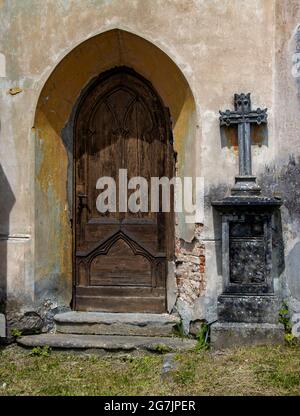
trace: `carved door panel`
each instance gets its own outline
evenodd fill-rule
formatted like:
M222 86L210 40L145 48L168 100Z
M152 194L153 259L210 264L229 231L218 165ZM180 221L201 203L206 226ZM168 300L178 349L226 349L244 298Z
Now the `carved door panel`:
M144 177L149 183L148 200L151 205L150 177L174 176L174 156L169 114L151 85L132 70L122 67L104 73L87 92L80 102L75 125L74 156L74 266L75 270L74 295L74 307L78 310L92 310L118 312L151 312L160 313L166 311L166 286L167 260L173 257L174 233L173 213L151 212L133 212L120 209L119 192L119 183L120 169L126 169L128 179L139 176ZM97 198L102 191L96 188L97 180L102 177L112 177L116 184L116 212L99 212L96 205ZM171 191L171 206L173 206L173 195ZM129 189L128 197L135 191Z

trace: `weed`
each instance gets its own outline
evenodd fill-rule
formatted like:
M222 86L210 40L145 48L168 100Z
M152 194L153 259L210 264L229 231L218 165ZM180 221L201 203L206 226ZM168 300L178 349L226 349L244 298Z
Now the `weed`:
M203 322L196 336L197 342L196 347L196 351L206 350L209 349L209 324L208 326L207 322Z
M280 309L279 314L279 322L283 324L285 332L285 336L284 337L285 343L289 346L294 346L297 344L297 340L295 336L293 335L292 330L292 325L288 306L286 302L283 302L282 308Z
M286 333L284 337L285 343L289 346L291 347L297 345L298 340L297 339L292 333Z
M47 345L46 345L42 347L39 346L32 348L31 353L31 355L36 356L44 357L48 357L50 355L51 351L51 347L50 347Z
M180 322L175 324L174 331L174 335L180 337L180 338L184 338L186 337L183 325L183 321L181 319Z
M170 352L172 349L168 346L164 344L157 344L153 346L153 350L157 352L158 353L162 354Z
M292 325L291 323L289 310L288 306L286 302L283 302L283 304L279 312L279 322L283 324L284 328L286 333L291 333L292 329Z
M12 336L17 337L15 338L22 336L22 331L16 328L12 328L11 331Z

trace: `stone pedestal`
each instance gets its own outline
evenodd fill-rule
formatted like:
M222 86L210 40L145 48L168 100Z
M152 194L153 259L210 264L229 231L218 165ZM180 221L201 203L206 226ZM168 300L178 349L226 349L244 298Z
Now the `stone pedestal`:
M239 295L235 294L233 295L223 294L219 296L217 309L219 322L254 323L263 323L278 324L278 312L280 308L280 303L278 297L271 295L245 295L247 294Z
M247 346L262 345L283 344L284 340L284 332L282 326L278 324L260 323L261 324L253 323L221 322L217 322L211 326L211 336L210 336L212 348L216 350L228 348L235 346Z
M231 194L235 196L238 195L242 196L243 195L249 196L250 195L259 195L261 191L261 190L257 183L256 182L256 177L252 175L249 175L245 176L236 176L235 179L235 184L232 188L231 190Z
M284 334L283 326L278 323L280 305L280 301L274 294L272 270L272 219L273 213L281 204L281 200L246 193L242 195L232 195L212 204L220 213L222 217L222 259L223 293L219 296L217 309L219 321L211 326L211 344L215 349L238 345L252 345L276 343L282 343Z

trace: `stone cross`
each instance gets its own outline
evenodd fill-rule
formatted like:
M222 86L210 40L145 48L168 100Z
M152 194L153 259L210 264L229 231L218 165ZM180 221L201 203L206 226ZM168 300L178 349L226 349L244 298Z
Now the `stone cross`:
M243 93L239 94L234 94L234 111L227 110L223 112L220 110L220 125L225 126L238 125L238 136L239 158L239 176L252 176L251 149L251 138L250 125L255 123L259 125L267 122L267 108L263 109L258 108L255 110L251 110L251 104L250 93L246 94Z

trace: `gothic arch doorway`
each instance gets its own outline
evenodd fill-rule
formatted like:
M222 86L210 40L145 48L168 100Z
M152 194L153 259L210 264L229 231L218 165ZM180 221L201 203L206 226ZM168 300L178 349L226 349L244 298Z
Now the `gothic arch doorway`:
M174 258L174 213L170 212L123 212L118 196L119 190L120 169L126 169L128 180L134 177L144 177L150 186L151 177L173 177L175 173L175 162L169 112L150 83L138 73L127 67L117 67L100 75L84 94L78 106L74 128L73 226L74 294L73 303L76 310L119 312L146 312L161 313L166 311L166 296L167 262ZM116 212L100 212L96 203L99 193L97 186L98 179L105 177L114 178L116 185ZM151 194L149 185L148 198L148 209L151 204Z
M80 44L68 44L69 52L61 55L61 61L55 63L47 79L43 78L34 119L33 133L35 141L34 155L35 197L34 259L35 267L35 299L37 303L44 303L45 299L64 307L74 306L75 295L73 234L76 221L73 216L74 212L73 172L74 168L74 134L75 116L83 100L100 81L99 73L104 77L109 75L108 69L124 67L131 68L132 79L156 98L156 107L161 115L165 106L170 109L174 142L174 148L177 153L176 174L179 178L194 177L201 167L195 160L201 136L201 124L197 116L196 103L191 89L184 75L177 64L157 45L135 34L119 29L113 29L82 40ZM167 309L172 312L181 287L186 280L178 275L175 267L176 255L171 261L171 253L168 262L167 291ZM184 241L191 241L194 235L194 224L185 224L184 213L176 213L176 223L173 227L177 242Z

